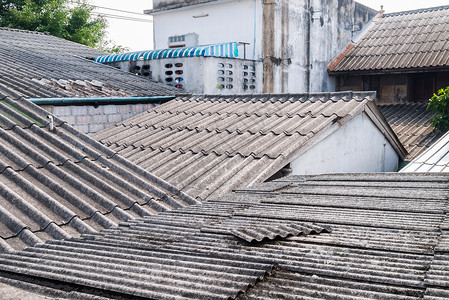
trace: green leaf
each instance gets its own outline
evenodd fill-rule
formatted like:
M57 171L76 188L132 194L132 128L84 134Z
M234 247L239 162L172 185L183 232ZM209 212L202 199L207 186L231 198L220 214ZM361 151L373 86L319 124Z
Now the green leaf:
M449 130L449 87L447 87L439 90L438 93L433 95L430 99L426 109L428 110L432 110L434 113L429 123L438 130L445 132Z
M106 20L100 16L95 17L92 15L93 7L88 5L87 2L82 2L73 7L69 5L72 1L62 0L4 0L0 2L0 26L35 31L48 32L52 35L92 47L99 48L103 45L105 41L106 29L108 25Z

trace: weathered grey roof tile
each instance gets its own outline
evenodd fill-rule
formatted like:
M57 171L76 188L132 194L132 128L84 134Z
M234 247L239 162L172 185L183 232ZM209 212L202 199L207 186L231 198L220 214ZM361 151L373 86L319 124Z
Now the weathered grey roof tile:
M334 73L382 70L400 70L440 67L447 67L449 62L448 47L442 46L449 41L447 37L449 28L446 21L449 15L449 5L439 7L387 14L382 15L362 37L360 41L339 61L330 63L330 71Z
M7 272L25 280L32 278L50 289L55 281L68 292L73 290L88 295L111 295L126 297L138 296L165 299L180 297L207 299L213 297L251 299L293 298L320 299L324 298L443 299L447 293L446 233L441 231L447 215L448 174L392 174L343 174L282 178L274 182L239 191L222 198L124 223L119 226L78 238L40 243L21 252L0 255L0 279ZM258 243L250 243L232 235L233 230L245 233L245 237L262 241ZM310 235L282 237L293 227ZM9 284L24 288L10 279ZM427 196L419 192L425 188Z
M430 119L432 116L432 112L426 109L427 105L418 103L417 104L410 103L406 104L388 104L380 105L379 107L389 124L401 142L408 151L408 155L405 159L406 161L410 161L417 157L421 153L427 149L442 136L441 132L435 130L430 124Z
M314 137L320 131L330 126L338 119L345 118L349 119L362 112L364 108L375 96L371 93L328 93L305 95L296 95L204 96L181 97L96 134L95 138L103 144L148 170L168 180L172 180L177 186L189 191L208 191L201 194L216 195L212 189L203 182L202 178L218 178L214 173L225 178L239 178L227 184L213 184L223 193L229 192L231 188L239 187L236 182L243 182L235 167L228 164L226 160L235 161L237 165L243 167L245 176L250 176L249 182L256 183L269 177L278 169L287 164L292 154ZM179 170L178 164L182 162L184 170L176 175L173 169ZM212 171L210 167L213 163L212 159L217 159L215 166L216 170ZM208 166L204 171L197 170L200 165ZM250 172L251 167L257 167L258 172ZM285 161L278 160L281 156Z
M92 97L117 96L129 97L134 96L169 96L179 94L180 90L149 81L148 78L143 78L130 73L96 63L90 59L105 53L89 47L44 34L32 32L0 28L0 60L2 67L0 71L0 89L14 99L20 96L28 98ZM93 80L103 82L103 87L99 89L92 85Z
M3 96L0 112L6 126L0 129L0 187L0 206L5 217L0 219L2 243L2 250L39 243L48 238L60 239L78 235L82 233L94 233L101 229L113 226L122 221L153 214L181 206L197 202L166 182L150 174L144 170L117 156L115 152L75 130L55 117L55 131L51 132L48 128L47 112L23 99L13 100Z

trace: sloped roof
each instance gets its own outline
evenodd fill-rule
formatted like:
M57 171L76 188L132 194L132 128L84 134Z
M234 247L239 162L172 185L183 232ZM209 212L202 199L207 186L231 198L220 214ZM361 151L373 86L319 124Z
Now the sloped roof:
M329 71L333 73L386 70L397 71L435 68L449 68L449 6L442 6L433 8L428 8L382 15L360 39L357 43L351 44L329 64Z
M142 77L94 62L93 58L107 53L82 45L41 33L4 28L0 28L0 91L4 94L10 89L19 95L29 98L90 97L119 96L123 97L138 96L167 96L179 94L179 90L154 82Z
M443 133L435 130L430 124L430 120L432 116L432 111L426 109L427 104L421 103L405 103L401 104L380 104L379 108L389 124L409 154L405 158L406 161L410 161L414 159L429 147L441 137Z
M447 208L449 174L430 174L385 173L381 174L355 174L290 177L248 188L215 200L125 223L121 226L98 233L60 241L51 241L17 252L0 254L0 281L37 292L63 297L69 295L88 300L97 296L118 298L197 299L274 299L289 298L326 299L420 299L436 295L444 299L449 295L447 259L449 255ZM232 234L232 230L237 224L256 235L266 236L276 231L267 229L265 223L273 224L273 228L285 225L303 225L306 233L259 242L247 242Z
M401 172L444 172L449 173L449 132L448 132L419 156L415 159L403 169L402 168Z
M361 113L365 111L381 129L400 154L405 151L372 102L375 97L374 93L351 93L340 93L265 95L207 96L180 97L142 114L99 132L93 137L104 145L145 169L170 182L188 194L203 200L208 198L226 194L235 189L262 182L266 180L293 160L312 143L317 142L331 134L332 130Z
M196 203L196 201L182 193L171 185L136 166L92 139L74 129L58 118L54 117L54 131L50 131L48 113L30 102L21 98L14 100L1 94L0 99L0 250L20 249L26 246L35 245L49 239L62 239L77 236L83 233L94 233L102 229L114 226L121 222L175 208Z

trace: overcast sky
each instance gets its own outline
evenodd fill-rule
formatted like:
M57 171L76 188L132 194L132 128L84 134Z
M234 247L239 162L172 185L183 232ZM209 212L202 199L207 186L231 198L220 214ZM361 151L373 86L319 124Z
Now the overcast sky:
M98 6L120 10L134 12L134 14L131 14L119 11L109 10L98 8L97 11L105 14L114 15L107 18L110 24L108 30L109 38L117 44L128 47L132 51L152 49L153 43L152 18L142 14L144 10L152 7L152 0L90 0L91 4ZM383 3L384 9L387 13L401 11L430 7L445 5L449 5L449 0L391 0L387 1L383 0L359 0L358 2L378 10ZM121 20L116 16L125 16L134 20Z

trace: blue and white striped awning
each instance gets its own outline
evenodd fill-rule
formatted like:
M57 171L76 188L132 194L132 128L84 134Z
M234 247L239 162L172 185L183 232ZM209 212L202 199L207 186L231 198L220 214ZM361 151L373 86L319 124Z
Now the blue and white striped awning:
M219 44L185 48L175 48L156 50L118 54L114 54L96 57L95 62L108 63L126 61L135 61L142 58L144 60L186 57L220 57L233 58L238 57L238 45L236 41L231 43Z

